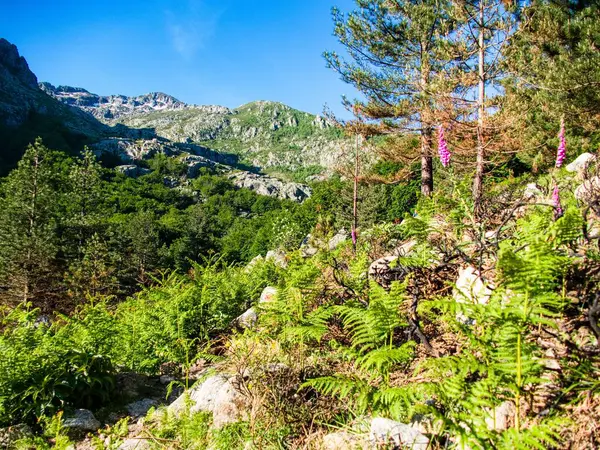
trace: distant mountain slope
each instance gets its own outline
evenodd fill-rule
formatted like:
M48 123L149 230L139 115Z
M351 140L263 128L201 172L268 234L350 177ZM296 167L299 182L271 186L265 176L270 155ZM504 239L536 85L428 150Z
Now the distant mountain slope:
M25 59L19 53L17 47L0 37L0 174L14 166L22 154L27 144L38 136L42 136L47 143L54 148L72 151L80 149L85 142L99 138L109 132L108 127L89 115L76 108L72 108L56 100L39 89L36 76L30 69Z
M280 173L303 169L302 173L312 173L335 167L348 146L348 141L339 130L322 117L297 110L277 102L257 101L232 109L221 106L203 106L187 104L169 95L157 92L133 97L118 95L100 96L81 88L40 83L14 45L0 38L0 175L16 164L28 143L40 135L49 147L74 152L80 151L85 143L97 149L112 148L116 157L112 163L130 162L132 153L142 159L148 156L147 148L164 147L164 153L171 154L173 145L184 145L189 147L180 151L194 151L200 156L223 154L214 161L220 162L234 158L238 167L250 166Z
M336 163L345 144L340 132L322 117L299 111L280 103L265 101L252 102L235 109L212 105L204 106L186 104L164 93L152 93L135 97L128 97L120 95L100 96L83 89L64 86L55 87L48 83L40 83L41 89L64 103L78 108L91 114L100 121L113 127L123 125L130 129L150 130L159 137L182 143L195 143L211 149L238 155L244 163L263 168L280 168L291 170L312 166L332 168Z

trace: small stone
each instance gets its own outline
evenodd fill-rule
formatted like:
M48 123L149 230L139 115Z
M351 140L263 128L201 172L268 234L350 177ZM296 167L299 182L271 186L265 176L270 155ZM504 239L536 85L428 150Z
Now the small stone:
M258 319L258 316L255 308L251 308L239 316L234 320L234 323L241 328L246 329L250 329L255 326Z
M175 378L170 375L161 375L159 379L160 383L163 385L167 385L172 382L175 381Z
M369 443L365 436L358 435L343 431L337 432L328 434L323 437L322 446L322 450L352 450L365 449L369 447Z
M131 416L135 419L145 416L149 410L157 404L155 400L147 398L140 400L129 404L125 407L129 414Z
M287 258L285 252L284 252L280 250L270 250L272 251L268 251L266 255L265 260L270 261L268 260L273 261L274 264L282 268L286 268L288 265Z
M63 423L63 427L75 430L90 431L95 431L99 429L101 425L99 421L95 417L91 411L84 409L77 409L73 415L64 419Z
M399 447L406 447L415 450L427 450L429 443L429 439L419 431L408 425L388 419L382 418L375 418L371 421L370 432L370 438L372 443L376 445L388 445L393 444Z
M265 287L261 294L259 302L259 304L266 303L271 303L275 301L278 293L277 288L268 286L269 287Z
M532 200L543 196L543 193L536 183L529 183L526 187L523 194L523 198L527 200Z
M585 180L581 185L576 188L574 193L576 199L584 203L589 204L594 202L600 198L600 177L596 176L588 180Z
M510 426L511 421L514 417L516 410L515 405L509 401L505 401L491 411L488 411L490 416L486 416L485 421L487 426L489 430L502 431L507 430Z
M344 229L341 229L340 231L329 240L328 245L329 250L332 251L334 250L346 241L348 240L349 236L348 232Z
M33 433L31 429L28 425L24 424L19 424L9 427L0 429L0 448L10 448L14 442L24 438L33 437Z
M118 448L118 450L145 450L151 448L150 444L149 444L147 439L137 438L129 438L124 441Z

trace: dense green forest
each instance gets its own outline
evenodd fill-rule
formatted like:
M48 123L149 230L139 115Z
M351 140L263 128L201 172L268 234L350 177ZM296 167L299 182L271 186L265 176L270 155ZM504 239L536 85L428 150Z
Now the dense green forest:
M333 11L334 31L345 53L325 52L326 63L362 94L358 100L344 100L355 119L337 122L337 133L356 139L355 162L327 179L311 182L312 196L301 203L260 195L234 185L221 171L205 169L195 178L186 179L186 166L161 152L143 163L150 173L134 178L102 165L90 149L68 155L39 138L30 143L18 164L0 183L0 428L0 447L24 449L376 449L591 449L600 447L600 290L600 167L597 160L600 110L600 5L591 1L535 0L522 4L496 0L357 0L355 12ZM305 168L290 176L305 179ZM169 179L186 180L172 188Z

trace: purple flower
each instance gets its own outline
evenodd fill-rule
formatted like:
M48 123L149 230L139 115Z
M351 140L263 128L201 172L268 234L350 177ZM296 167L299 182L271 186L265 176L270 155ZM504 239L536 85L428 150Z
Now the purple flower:
M561 120L561 125L560 130L558 136L559 140L559 144L557 152L556 165L557 168L560 168L562 165L566 156L566 146L565 133L564 120L565 119Z
M351 234L353 245L356 246L357 240L357 235L355 230L352 230Z
M438 135L438 149L440 160L443 166L446 167L449 165L451 156L445 139L443 126L440 125Z
M553 190L552 199L553 205L555 209L555 218L560 218L563 214L562 206L561 206L559 190L557 185L555 185Z

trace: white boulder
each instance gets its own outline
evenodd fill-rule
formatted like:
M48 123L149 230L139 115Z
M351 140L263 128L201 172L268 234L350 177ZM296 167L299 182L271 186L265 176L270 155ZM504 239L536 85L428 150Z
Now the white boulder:
M372 443L378 446L394 445L403 448L408 448L414 450L426 450L429 446L429 439L423 434L414 428L408 425L388 419L382 418L375 418L371 420L370 431L370 436Z
M570 172L575 172L579 174L585 174L590 164L596 160L596 156L587 152L580 155L572 162L566 166L566 170Z

